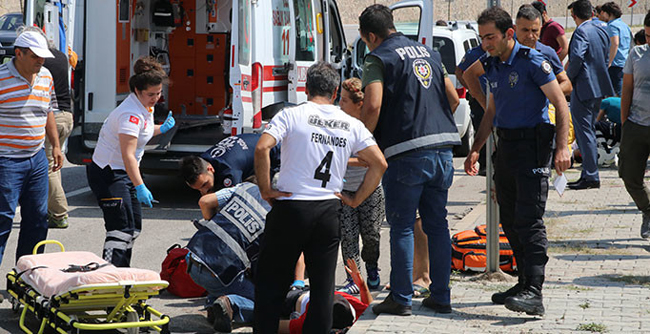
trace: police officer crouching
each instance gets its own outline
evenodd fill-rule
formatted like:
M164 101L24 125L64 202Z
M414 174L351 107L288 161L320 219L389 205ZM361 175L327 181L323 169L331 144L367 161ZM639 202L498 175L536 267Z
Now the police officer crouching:
M485 144L494 124L497 128L498 146L496 157L495 178L502 227L512 247L520 272L519 281L515 286L504 292L495 293L492 297L493 303L504 304L508 309L533 315L544 315L544 309L541 291L547 262L547 237L543 219L547 196L554 136L556 141L554 157L556 172L561 175L570 165L570 157L567 147L568 125L568 107L550 64L540 53L518 43L514 38L514 32L510 15L500 7L493 7L482 12L478 19L479 33L486 50L490 56L483 61L491 92L489 103L472 148L465 162L465 172L470 175L477 175L476 163L480 148ZM557 130L550 122L547 111L549 100L556 106L556 118Z

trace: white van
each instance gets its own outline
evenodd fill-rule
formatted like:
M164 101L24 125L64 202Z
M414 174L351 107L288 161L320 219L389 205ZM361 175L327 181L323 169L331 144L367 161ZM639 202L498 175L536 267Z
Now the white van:
M347 49L341 21L335 0L49 0L27 0L25 8L26 22L44 27L48 38L59 43L59 36L66 35L67 43L76 51L80 60L74 72L74 99L75 127L68 141L67 160L77 164L89 163L101 127L107 115L129 95L128 81L134 61L142 56L151 55L159 59L169 73L170 83L163 88L163 96L155 114L156 122L162 122L168 110L173 110L178 127L149 143L140 167L149 173L177 169L177 162L182 156L203 152L226 136L249 132L261 131L266 120L288 103L299 103L306 100L305 85L307 68L317 61L326 60L346 74ZM60 25L57 21L59 4L63 10ZM64 35L60 35L59 27L65 27Z
M454 114L454 118L461 140L461 145L454 148L455 156L467 156L472 145L475 133L471 120L469 103L466 98L466 90L457 80L455 74L456 65L461 61L467 50L480 44L478 34L469 21L464 22L450 21L447 27L435 26L432 12L433 4L431 0L406 0L391 5L396 29L408 37L427 45L440 53L442 61L455 87L460 98L460 103ZM364 58L368 50L364 42L359 37L355 42L353 49L352 64L352 75L361 76Z

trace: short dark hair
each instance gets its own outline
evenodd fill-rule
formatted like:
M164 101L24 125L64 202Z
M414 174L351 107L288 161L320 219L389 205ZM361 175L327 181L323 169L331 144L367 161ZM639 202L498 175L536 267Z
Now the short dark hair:
M354 320L350 303L341 295L335 294L333 302L333 318L332 329L344 329L351 326L354 322L355 318Z
M594 12L599 14L602 10L601 6L599 5L598 5L594 7Z
M541 1L533 1L531 4L532 6L542 14L547 11L545 3Z
M634 40L635 44L641 45L646 44L645 30L643 29L639 31L634 35Z
M590 19L593 15L593 8L589 0L577 0L570 4L567 9L573 9L573 14L580 19L585 20Z
M616 18L620 18L622 14L622 12L620 6L616 3L611 1L606 3L601 6L601 10L615 17Z
M536 8L531 5L527 4L523 4L525 5L520 6L516 16L516 19L523 18L530 21L534 21L539 18L541 24L542 22L542 18L541 14Z
M207 172L208 162L202 158L198 156L190 155L182 158L180 164L180 174L184 181L190 185L194 184L196 182L199 175Z
M328 62L320 61L308 68L306 82L306 88L308 91L310 96L319 96L331 98L333 93L337 90L340 84L340 75Z
M498 30L503 34L505 34L507 30L513 28L512 20L511 16L501 7L496 6L485 10L480 14L477 21L479 25L484 25L493 22Z
M359 17L359 29L361 34L366 35L372 33L383 39L389 36L389 30L395 30L392 12L388 7L380 4L376 4L368 7L363 11Z
M448 26L448 25L447 21L443 20L437 20L436 22L436 26L444 26L442 27Z
M646 27L650 27L650 10L649 10L644 19L644 26Z

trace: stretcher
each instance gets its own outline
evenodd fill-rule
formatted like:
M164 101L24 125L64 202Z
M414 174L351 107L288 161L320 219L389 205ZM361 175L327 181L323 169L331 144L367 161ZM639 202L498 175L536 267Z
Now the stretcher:
M37 333L42 334L49 327L62 334L86 331L125 329L128 334L140 333L140 329L152 329L161 333L169 333L168 326L170 318L146 304L146 300L168 286L168 282L161 280L158 273L148 270L132 268L117 268L90 252L65 252L63 245L57 241L47 240L37 244L34 249L34 254L21 257L12 271L7 274L7 288L14 312L20 312L19 327L28 334L34 333L25 325L26 314L32 314L41 323ZM41 254L36 254L37 249L44 244L56 244L61 248L61 252Z

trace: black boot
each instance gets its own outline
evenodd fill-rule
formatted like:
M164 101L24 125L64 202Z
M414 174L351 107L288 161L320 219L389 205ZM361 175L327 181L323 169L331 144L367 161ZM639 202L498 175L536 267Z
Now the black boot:
M529 315L544 315L545 310L543 304L542 291L541 293L544 276L535 276L526 278L527 282L522 290L514 296L506 298L505 303L505 307L510 310L517 312L524 312Z
M501 305L505 303L505 300L509 297L515 296L517 294L522 290L525 285L525 281L524 279L520 277L519 282L508 290L501 292L494 293L491 298L493 303Z

